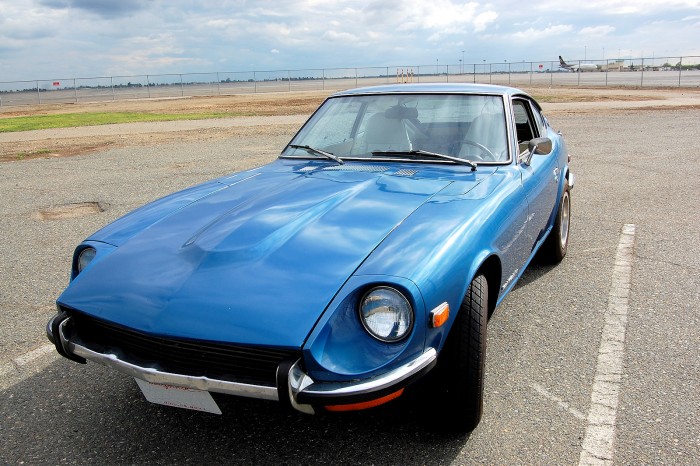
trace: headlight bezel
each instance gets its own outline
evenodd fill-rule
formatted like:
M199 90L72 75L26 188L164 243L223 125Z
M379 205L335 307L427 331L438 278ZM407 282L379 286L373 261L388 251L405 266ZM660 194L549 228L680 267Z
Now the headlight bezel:
M362 294L362 298L358 301L357 310L358 317L363 327L367 333L377 340L386 343L397 343L406 339L412 332L415 325L416 318L414 308L410 301L402 291L391 286L385 285L378 285L370 288ZM397 299L394 302L400 307L399 312L399 318L404 321L403 325L400 324L400 331L392 335L395 330L387 331L381 331L380 327L385 325L374 323L368 320L372 311L376 312L378 308L385 307L385 304L378 304L368 310L367 304L369 304L368 299L373 294L388 293L392 297ZM400 321L394 320L394 326Z

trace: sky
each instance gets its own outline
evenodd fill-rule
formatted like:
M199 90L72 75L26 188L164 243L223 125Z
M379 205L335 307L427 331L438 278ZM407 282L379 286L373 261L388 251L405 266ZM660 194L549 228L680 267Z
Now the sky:
M417 0L89 0L0 0L0 82L60 78L301 69L417 65L457 65L463 59L465 64L557 60L559 55L570 61L642 57L697 56L700 62L700 0L592 0L581 2L558 0L503 1Z

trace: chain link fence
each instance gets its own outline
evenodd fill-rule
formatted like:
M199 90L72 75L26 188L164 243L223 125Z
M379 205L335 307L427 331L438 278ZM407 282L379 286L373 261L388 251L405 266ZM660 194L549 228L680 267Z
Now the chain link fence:
M565 69L559 61L521 62L508 62L441 64L437 60L435 65L283 70L144 75L78 78L0 82L0 107L29 105L200 96L235 95L258 93L312 91L334 91L369 85L397 83L434 83L439 82L484 83L525 87L646 87L650 88L687 87L700 87L700 56L604 60L578 60L569 62Z

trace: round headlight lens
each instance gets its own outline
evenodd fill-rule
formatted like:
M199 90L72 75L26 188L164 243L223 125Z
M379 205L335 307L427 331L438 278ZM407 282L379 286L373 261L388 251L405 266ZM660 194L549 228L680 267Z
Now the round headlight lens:
M414 318L413 310L407 299L398 291L389 287L377 287L365 294L361 301L359 311L361 320L366 330L374 337L381 341L388 342L395 342L404 338L411 330Z
M82 272L83 269L95 258L96 254L96 250L91 247L87 247L81 251L78 257L77 265L78 273Z

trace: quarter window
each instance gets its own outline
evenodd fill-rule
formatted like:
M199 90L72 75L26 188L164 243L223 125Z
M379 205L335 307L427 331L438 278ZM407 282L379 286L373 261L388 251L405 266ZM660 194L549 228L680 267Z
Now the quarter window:
M519 153L522 153L528 149L528 144L530 140L539 137L541 124L538 123L533 116L533 110L528 100L514 99L513 103L516 131L519 149Z

